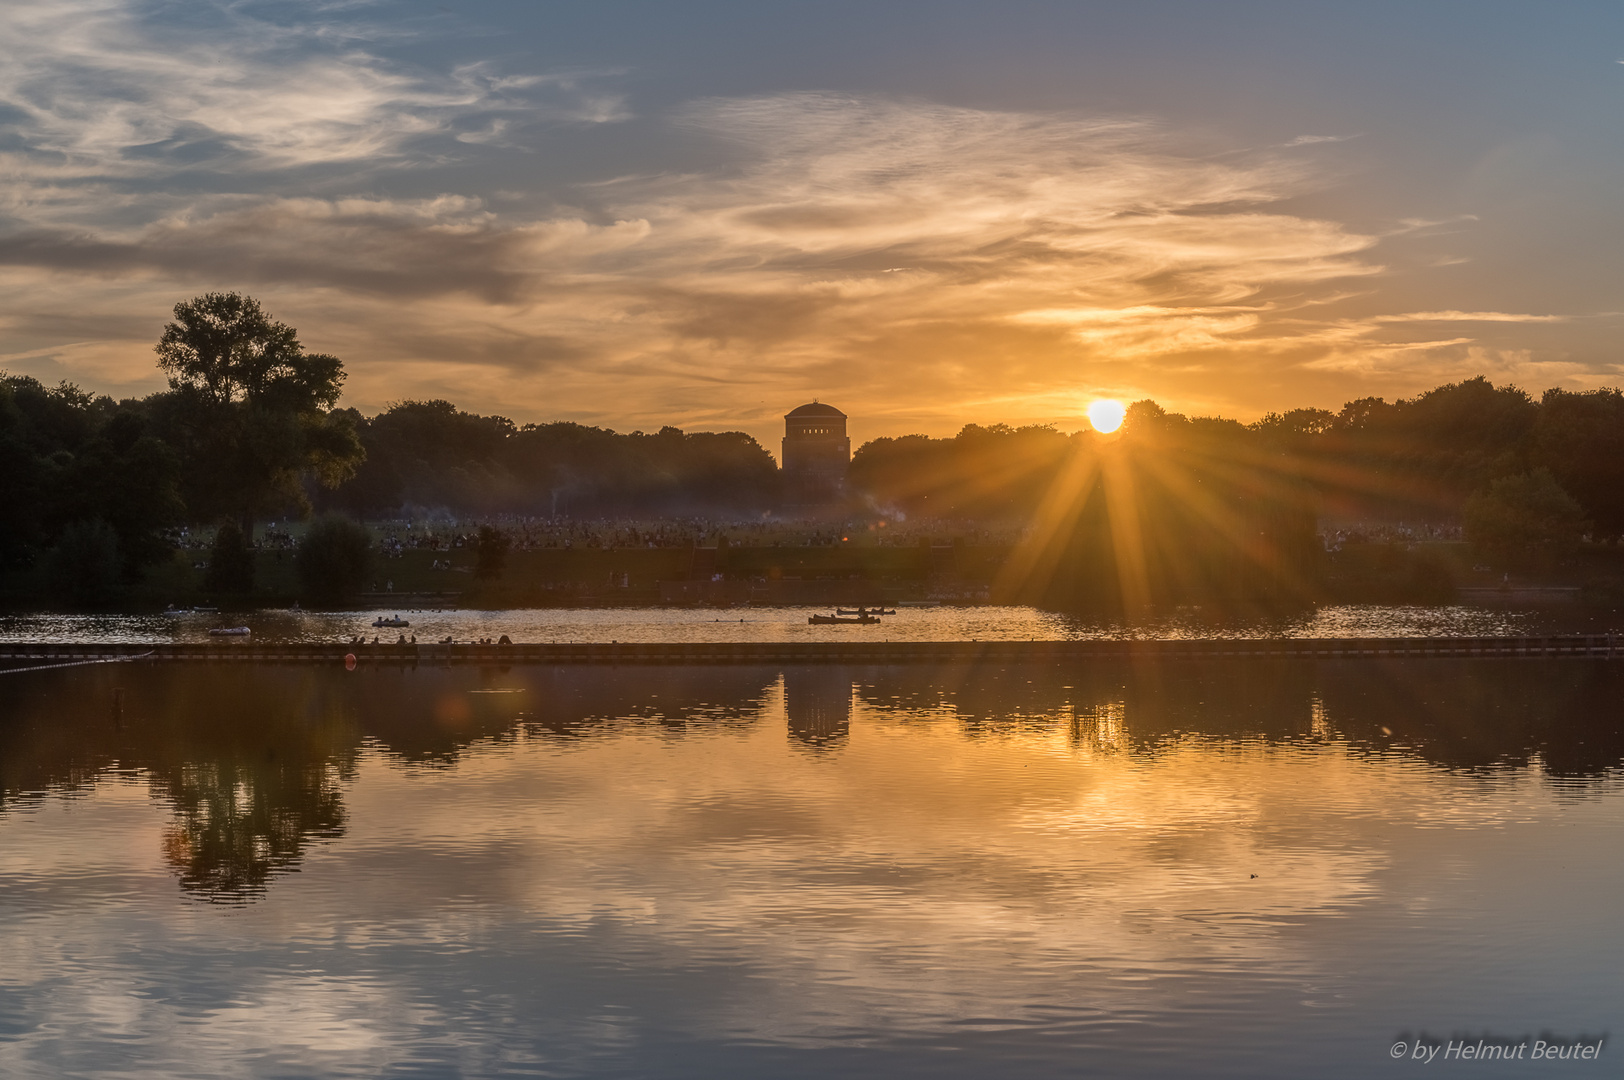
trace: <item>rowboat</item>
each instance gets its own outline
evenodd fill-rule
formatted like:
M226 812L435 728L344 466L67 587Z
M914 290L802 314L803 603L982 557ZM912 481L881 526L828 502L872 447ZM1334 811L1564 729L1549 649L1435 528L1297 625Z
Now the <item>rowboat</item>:
M840 616L864 616L895 615L897 610L880 608L870 609L863 607L856 609L837 609L836 614Z
M217 628L213 628L208 631L211 636L247 636L251 634L250 628L245 626L237 626L239 627Z
M376 618L371 625L376 628L402 628L410 625L409 621L401 618L398 615L387 619L382 617Z
M845 617L834 615L811 615L807 621L812 625L849 624L876 624L881 620L872 616Z

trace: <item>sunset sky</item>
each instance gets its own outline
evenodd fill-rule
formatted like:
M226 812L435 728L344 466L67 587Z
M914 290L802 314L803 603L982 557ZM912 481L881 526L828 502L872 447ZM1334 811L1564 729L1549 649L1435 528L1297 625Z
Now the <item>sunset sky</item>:
M162 388L151 351L174 302L207 290L244 290L349 369L346 402L371 413L398 399L440 397L523 422L568 419L618 428L746 429L774 448L785 410L816 396L851 413L853 440L914 431L948 435L967 421L1082 425L1090 399L1153 397L1172 409L1253 419L1267 410L1405 394L1477 373L1535 391L1623 384L1624 6L1599 3L1161 3L777 2L147 3L118 0L8 0L0 10L0 369L123 396Z

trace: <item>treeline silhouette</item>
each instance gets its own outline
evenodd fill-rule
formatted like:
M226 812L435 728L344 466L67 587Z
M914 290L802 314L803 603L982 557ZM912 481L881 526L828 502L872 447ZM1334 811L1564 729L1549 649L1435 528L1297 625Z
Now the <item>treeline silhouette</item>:
M1396 402L1362 398L1335 412L1305 408L1252 423L1168 413L1149 400L1132 404L1120 435L969 424L952 438L878 438L858 448L849 474L850 514L1033 522L1028 542L1003 581L1006 597L1076 605L1199 602L1223 595L1310 598L1324 575L1321 527L1326 520L1464 523L1481 549L1515 568L1558 557L1584 534L1608 542L1624 534L1624 393L1548 391L1539 399L1479 377ZM229 521L252 529L253 517L333 510L364 519L420 512L585 517L691 514L756 516L779 507L778 474L770 454L744 433L618 432L570 423L519 425L504 417L468 413L445 401L402 402L373 417L334 407L314 425L349 455L326 489L316 467L283 462L243 513L244 476L266 465L222 450L220 432L203 434L210 411L222 408L185 387L122 402L20 376L0 377L0 481L12 493L0 518L0 561L13 575L30 570L34 590L82 604L103 601L171 552L173 528Z
M174 551L174 531L183 526L221 527L223 540L211 554L211 589L242 592L252 575L244 552L256 520L332 510L361 520L422 514L656 518L669 515L756 516L778 507L778 470L772 457L751 436L740 432L686 432L668 426L653 434L615 431L565 422L519 426L504 417L466 413L443 401L402 402L373 417L337 408L320 417L337 442L354 441L329 488L316 469L254 461L220 446L232 435L207 426L214 407L183 388L116 402L65 383L51 389L26 376L0 375L0 486L10 493L0 513L0 592L37 591L74 603L104 603ZM250 500L241 493L267 472L276 472Z
M916 435L872 440L853 456L845 506L828 508L834 516L1016 523L1026 532L997 583L1002 597L1069 606L1124 608L1247 597L1297 603L1326 596L1326 583L1361 559L1359 537L1325 536L1328 523L1397 521L1464 529L1476 552L1511 570L1552 566L1573 554L1582 538L1614 543L1624 532L1624 394L1618 390L1526 392L1477 377L1394 402L1364 397L1339 410L1298 409L1251 423L1170 413L1148 399L1130 405L1120 434L969 424L951 439ZM212 293L178 304L155 349L170 389L124 402L22 376L0 376L0 593L103 605L173 554L178 528L194 525L214 535L207 589L242 593L251 588L256 521L321 510L361 520L426 515L652 519L679 515L741 520L783 509L778 471L770 454L743 432L618 432L567 422L519 425L507 417L470 413L442 400L401 402L372 417L340 406L344 370L338 358L305 351L294 332L240 293ZM1428 567L1386 545L1387 574L1409 575L1409 595L1427 594ZM334 565L355 563L366 539L325 528ZM310 581L334 567L308 566Z
M1131 406L1120 438L1131 443L1143 435L1165 453L1219 466L1226 462L1272 474L1289 473L1311 484L1321 516L1351 520L1459 521L1471 496L1486 492L1495 480L1543 469L1575 501L1596 536L1613 539L1624 533L1624 394L1615 388L1584 392L1549 390L1537 401L1515 386L1496 387L1481 376L1392 402L1370 397L1347 403L1338 413L1313 407L1271 414L1248 426L1233 420L1168 413L1148 400ZM1049 426L970 425L949 439L916 435L871 440L854 453L850 485L880 505L908 513L975 518L1026 517L1035 512L1072 456L1092 453L1108 441L1087 430L1069 435Z
M1306 603L1324 599L1441 600L1455 587L1437 558L1399 545L1322 540L1326 522L1406 521L1423 533L1453 535L1462 524L1478 555L1509 571L1549 570L1573 554L1583 537L1615 542L1624 530L1624 395L1614 388L1581 393L1550 389L1536 402L1525 391L1477 377L1392 403L1375 397L1350 402L1339 412L1303 408L1250 423L1169 413L1150 400L1131 405L1119 435L1065 434L1048 427L968 426L950 440L913 436L873 440L854 455L850 482L876 506L899 513L1028 520L1032 527L1001 575L999 595L1007 600L1116 611L1177 604Z
M152 567L172 558L179 528L190 525L215 531L206 589L243 594L253 588L255 525L269 517L305 517L314 509L340 509L356 517L395 515L416 508L462 515L499 513L656 516L672 512L758 513L775 505L778 473L770 455L744 433L617 432L570 423L518 426L505 417L470 415L443 401L401 403L372 418L338 406L346 373L336 357L306 351L293 328L275 320L252 298L238 293L211 293L178 303L155 348L169 390L118 402L65 383L50 389L31 377L0 375L0 596L41 598L84 606L109 604ZM328 530L334 557L353 563L350 540ZM332 566L300 566L310 580L321 580Z
M446 510L458 515L507 514L585 517L756 514L775 508L778 496L778 470L773 457L744 432L686 432L669 425L652 434L628 433L567 422L518 425L508 418L463 412L445 400L402 402L371 418L348 412L366 455L354 476L319 501L360 516L381 516L407 509Z

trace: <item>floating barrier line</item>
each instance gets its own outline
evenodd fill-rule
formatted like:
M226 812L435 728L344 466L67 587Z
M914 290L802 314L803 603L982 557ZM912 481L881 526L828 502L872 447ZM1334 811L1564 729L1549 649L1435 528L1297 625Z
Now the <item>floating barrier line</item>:
M64 662L23 668L0 669L0 675L100 664L127 662L151 657L155 650L149 650L148 652L136 655L122 656Z
M1605 635L1567 635L1525 638L1441 638L1233 639L874 642L633 642L487 645L423 643L418 645L327 643L240 644L178 643L152 645L138 655L125 650L144 646L105 642L36 644L0 643L0 663L37 663L17 671L139 659L157 663L343 663L352 654L357 665L575 665L844 663L848 664L1142 661L1189 661L1229 659L1366 661L1435 658L1553 658L1624 659L1624 638Z

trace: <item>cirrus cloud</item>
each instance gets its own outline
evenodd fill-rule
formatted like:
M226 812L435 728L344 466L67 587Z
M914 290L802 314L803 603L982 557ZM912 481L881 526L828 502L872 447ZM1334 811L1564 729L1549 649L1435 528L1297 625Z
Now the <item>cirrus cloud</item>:
M1487 341L1467 326L1521 333L1535 319L1507 313L1349 311L1391 276L1375 250L1393 234L1305 214L1291 201L1329 182L1301 148L1324 138L1239 153L1144 118L969 108L916 100L805 92L689 102L640 123L689 149L688 169L649 168L587 182L512 183L563 128L612 124L632 113L605 73L506 73L490 62L428 70L391 59L377 27L316 19L274 25L223 7L214 28L162 26L161 9L110 0L8 6L0 77L6 193L0 197L0 365L131 392L157 386L149 347L174 300L205 289L245 288L350 367L350 401L368 410L402 397L439 396L525 420L561 416L618 426L744 426L767 438L784 406L814 395L838 400L864 419L858 436L903 427L950 431L966 419L1067 422L1091 395L1155 395L1176 406L1254 412L1256 392L1414 369L1414 356L1480 358L1486 348L1526 357L1526 341ZM1451 336L1395 342L1390 327L1431 322L1453 325Z

